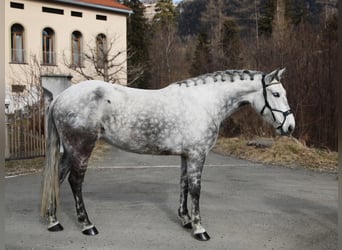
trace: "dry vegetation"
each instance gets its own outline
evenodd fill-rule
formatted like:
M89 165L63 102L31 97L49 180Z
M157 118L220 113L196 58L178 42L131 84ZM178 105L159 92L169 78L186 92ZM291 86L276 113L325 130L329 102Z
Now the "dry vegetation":
M39 158L16 160L5 161L5 166L6 176L12 176L16 175L34 173L41 172L43 168L44 164L44 159L43 157L39 157ZM91 164L102 158L105 153L109 150L111 146L105 142L104 142L100 140L97 143L94 150L89 162Z
M285 166L293 168L303 167L304 168L322 172L337 172L338 153L336 152L324 149L311 148L304 145L299 141L292 137L278 137L271 139L254 138L253 141L264 140L274 142L272 146L266 148L253 146L247 146L251 140L243 137L233 138L220 138L217 142L214 151L227 155L262 163Z
M6 176L10 176L22 174L35 173L39 172L42 170L44 162L44 158L43 157L39 157L39 158L28 159L18 160L14 160L6 161L5 164L5 170Z

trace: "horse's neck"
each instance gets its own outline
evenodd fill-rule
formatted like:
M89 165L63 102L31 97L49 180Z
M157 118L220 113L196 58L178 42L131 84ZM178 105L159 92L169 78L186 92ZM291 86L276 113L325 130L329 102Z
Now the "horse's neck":
M215 118L219 123L221 122L235 112L242 106L246 104L252 104L254 96L261 88L261 81L257 78L253 80L240 80L232 82L223 82L218 84L217 88L211 88L210 90L214 92L213 96L216 98L211 98L207 100L208 108L212 104L212 110L210 111Z

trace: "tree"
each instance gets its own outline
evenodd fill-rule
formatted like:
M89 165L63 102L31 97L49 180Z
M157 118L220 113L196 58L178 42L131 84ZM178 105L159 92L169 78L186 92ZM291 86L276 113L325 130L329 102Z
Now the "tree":
M233 20L226 20L223 24L222 35L223 57L223 59L222 64L227 68L239 68L241 65L241 55L240 55L242 47L241 46L240 38L239 33L239 29L237 23Z
M209 42L211 45L212 52L215 57L221 57L222 59L223 53L222 38L222 34L223 24L226 19L224 12L224 0L209 0L206 7L206 10L202 13L201 18L202 31L208 35Z
M156 26L163 27L171 25L173 25L172 26L176 24L176 20L177 14L175 7L172 0L158 0L158 1L155 8L156 13L154 17L153 18L153 23L155 24L159 24Z
M43 102L43 89L41 85L41 75L61 74L61 71L59 67L53 67L43 66L36 55L30 55L29 60L27 64L11 65L9 74L10 76L10 86L5 86L12 89L7 89L6 98L12 99L11 105L14 105L10 109L11 112L18 109L28 108L29 109L34 106L41 106Z
M276 0L263 0L261 1L260 12L260 17L258 20L258 26L260 35L266 35L270 36L272 33L272 25L274 17L275 10L276 4Z
M293 25L296 26L303 22L309 22L310 24L314 24L318 22L317 7L316 0L287 0L285 1L286 5L286 15Z
M239 54L241 50L240 41L239 29L237 23L235 19L226 15L224 9L225 11L225 2L222 0L210 0L207 4L206 11L202 13L201 20L203 31L208 35L208 41L210 45L210 52L212 56L212 70L220 70L227 69L227 67L238 68L240 63Z
M196 48L194 54L194 56L192 62L192 66L190 70L190 74L193 76L196 76L201 74L208 73L212 71L212 57L209 43L207 34L203 32L198 35Z
M120 38L115 35L99 34L93 40L89 42L86 48L82 54L82 59L76 64L67 59L67 57L64 53L64 64L70 69L85 79L88 80L100 79L107 82L125 84L129 85L133 83L127 81L127 61L132 57L132 53L128 50L116 47L116 41ZM136 80L141 75L142 67L138 67L132 70L130 74L136 74L139 76L131 79Z
M132 54L129 58L127 62L128 72L128 82L136 87L143 88L147 88L150 76L149 70L150 66L149 61L149 52L148 48L150 41L150 27L144 15L144 5L138 0L124 0L122 3L129 7L133 10L133 14L128 17L127 34L128 47ZM141 72L137 73L135 69L141 69Z
M196 1L188 1L180 2L180 3L177 8L180 12L179 16L178 29L179 35L183 37L188 36L198 36L201 31L201 24L200 20L202 12L204 12L206 8L206 5L207 1L205 0L198 0Z
M152 88L158 88L170 83L173 80L172 75L173 66L172 64L176 61L173 58L174 47L176 42L177 24L177 13L174 5L173 4L172 0L159 0L156 5L155 9L156 13L152 21L152 33L153 31L151 46L150 44L151 64L153 65L153 69Z

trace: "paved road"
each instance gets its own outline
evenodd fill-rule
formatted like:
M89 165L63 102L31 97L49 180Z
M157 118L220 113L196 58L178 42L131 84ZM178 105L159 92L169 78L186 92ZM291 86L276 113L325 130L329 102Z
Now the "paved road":
M85 249L140 249L170 249L174 250L187 249L215 249L248 250L269 249L320 250L337 249L337 183L335 175L315 173L304 170L293 170L285 168L251 163L211 153L208 158L203 177L201 203L202 219L212 239L207 242L199 242L192 238L189 230L183 229L179 224L176 213L178 207L179 157L163 157L134 155L114 149L101 160L93 160L88 171L84 186L84 196L89 215L101 233L94 237L83 236L76 221L74 204L70 189L67 183L62 184L61 199L62 210L59 217L65 228L63 232L53 233L47 232L45 222L39 219L39 205L41 181L41 174L36 174L6 179L6 249L68 249L72 250Z

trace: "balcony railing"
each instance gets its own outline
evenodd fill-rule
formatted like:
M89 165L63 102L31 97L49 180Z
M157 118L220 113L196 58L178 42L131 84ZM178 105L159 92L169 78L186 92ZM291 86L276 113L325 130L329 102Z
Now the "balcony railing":
M11 49L11 62L14 63L25 63L25 50L23 49Z
M83 53L73 52L72 53L72 65L76 67L83 67L83 63L84 59L83 61L84 56Z
M56 65L56 53L53 51L43 51L43 53L42 64L47 65Z

